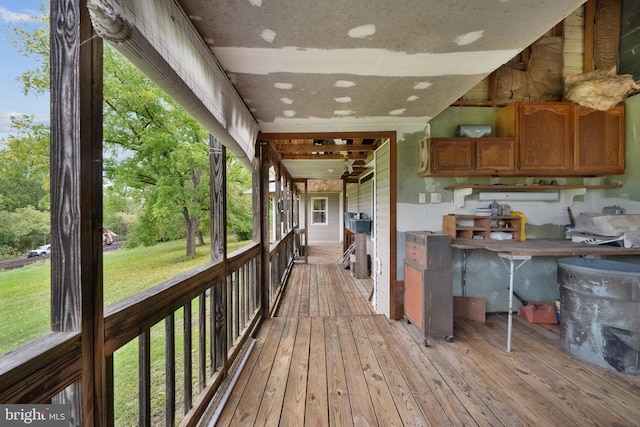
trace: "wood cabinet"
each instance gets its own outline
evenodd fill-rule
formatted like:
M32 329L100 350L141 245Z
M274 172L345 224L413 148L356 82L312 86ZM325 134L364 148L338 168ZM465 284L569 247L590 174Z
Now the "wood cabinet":
M481 172L487 172L493 174L497 174L501 172L511 172L515 169L516 147L514 138L486 138L476 140L476 171Z
M625 130L624 107L620 105L606 111L600 111L581 106L577 107L576 120L577 135L575 142L575 168L583 173L597 175L623 174L625 170Z
M550 175L559 176L570 174L573 170L573 142L574 134L573 111L574 103L513 103L501 109L496 112L496 135L516 137L518 145L518 155L516 167L518 174L523 173L538 176Z
M406 255L404 269L405 274L404 283L405 290L404 297L404 309L407 320L419 327L424 334L425 346L429 337L442 337L450 341L453 336L453 285L451 255L451 239L448 235L424 231L406 232Z
M625 166L625 133L624 108L621 104L608 111L597 111L568 102L516 102L498 110L496 114L495 132L498 137L486 138L431 138L423 148L421 155L423 161L419 176L594 176L623 174Z
M518 216L483 216L461 215L445 215L443 218L443 233L449 235L453 239L472 239L491 240L491 233L496 232L501 232L510 234L512 238L505 241L521 241L522 218Z
M487 176L496 175L502 172L508 173L514 170L515 164L515 143L513 138L431 138L427 145L427 168L422 174L440 176Z

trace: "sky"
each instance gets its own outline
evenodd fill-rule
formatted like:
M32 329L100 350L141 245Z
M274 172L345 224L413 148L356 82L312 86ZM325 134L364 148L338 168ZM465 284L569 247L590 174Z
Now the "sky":
M26 96L22 93L22 86L16 80L23 72L35 67L36 63L31 58L26 58L17 52L10 42L8 31L12 24L22 22L28 22L31 18L39 13L39 5L45 1L48 5L48 0L0 0L0 140L6 139L10 132L10 115L34 115L38 123L49 123L49 98L47 94L36 97L32 95Z

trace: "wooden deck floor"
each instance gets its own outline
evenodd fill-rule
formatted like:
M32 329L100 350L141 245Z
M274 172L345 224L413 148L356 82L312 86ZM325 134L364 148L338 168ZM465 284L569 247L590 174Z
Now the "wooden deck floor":
M431 338L429 347L424 347L422 337L416 327L403 321L391 321L373 312L368 302L372 281L353 279L349 271L340 269L335 263L322 263L315 260L313 264L295 266L278 316L266 322L261 329L254 348L218 420L219 426L306 426L423 426L475 426L640 426L640 376L630 376L604 370L576 360L561 349L557 325L532 325L514 315L513 352L505 353L506 316L489 315L486 324L456 320L454 341L450 343Z

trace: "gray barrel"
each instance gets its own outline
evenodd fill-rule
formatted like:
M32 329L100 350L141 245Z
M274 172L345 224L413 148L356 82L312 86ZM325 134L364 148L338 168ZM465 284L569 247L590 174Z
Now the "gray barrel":
M604 368L626 373L640 374L640 265L615 261L580 258L560 258L558 262L558 282L560 286L561 326L561 338L564 349L577 358Z

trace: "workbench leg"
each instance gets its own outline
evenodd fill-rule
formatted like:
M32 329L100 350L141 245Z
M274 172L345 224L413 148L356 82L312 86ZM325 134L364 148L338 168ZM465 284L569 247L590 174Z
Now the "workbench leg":
M509 288L508 311L508 320L507 343L506 352L511 352L512 323L512 308L513 298L514 276L514 262L513 258L509 258L509 272L510 276L509 281Z

